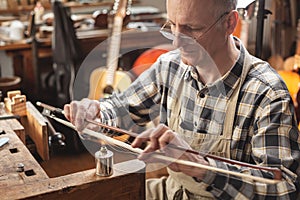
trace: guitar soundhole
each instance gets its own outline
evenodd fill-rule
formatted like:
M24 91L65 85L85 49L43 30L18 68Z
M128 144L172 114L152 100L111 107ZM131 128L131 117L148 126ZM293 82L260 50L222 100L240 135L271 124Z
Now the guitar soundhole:
M111 95L112 94L114 90L112 86L109 85L105 87L103 92L105 93L103 94L107 94Z

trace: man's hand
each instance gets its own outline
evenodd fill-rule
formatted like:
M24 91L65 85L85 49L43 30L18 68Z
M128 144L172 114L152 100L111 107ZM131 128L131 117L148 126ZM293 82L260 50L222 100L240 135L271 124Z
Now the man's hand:
M167 156L179 159L186 160L198 163L205 165L210 165L202 156L189 153L185 151L180 150L173 148L168 144L170 144L188 149L192 149L183 139L178 136L178 134L169 129L166 125L160 124L155 128L147 130L140 134L132 143L132 147L140 147L144 143L150 140L149 144L138 158L147 162L159 162L156 160L151 159L151 153L157 150L161 150ZM193 167L185 165L182 165L174 163L169 163L168 167L174 171L178 172L182 172L190 176L195 177L199 180L201 180L205 174L207 170Z
M64 110L65 116L76 128L79 132L83 130L88 124L85 120L86 119L94 120L95 118L99 117L100 109L100 105L99 101L93 100L91 100L86 98L79 101L73 101L69 104L64 105ZM88 128L93 129L99 129L99 127L96 127L90 124Z

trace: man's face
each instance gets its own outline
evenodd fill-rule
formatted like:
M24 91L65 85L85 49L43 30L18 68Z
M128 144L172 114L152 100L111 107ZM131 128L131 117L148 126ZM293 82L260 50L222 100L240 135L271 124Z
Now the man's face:
M212 1L202 0L167 0L167 5L168 17L172 25L172 31L176 36L173 41L173 45L181 50L181 54L183 62L187 64L194 65L200 65L196 62L200 62L207 59L207 56L212 55L218 50L219 50L218 45L220 39L224 38L224 32L220 32L220 25L223 21L224 24L223 18L227 16L224 15L217 18L213 15L214 7Z

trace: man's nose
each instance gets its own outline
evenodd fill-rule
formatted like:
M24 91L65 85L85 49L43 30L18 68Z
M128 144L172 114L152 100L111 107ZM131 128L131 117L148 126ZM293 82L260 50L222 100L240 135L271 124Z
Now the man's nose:
M181 40L179 35L178 34L174 34L174 36L173 45L177 48L181 47L183 44Z
M174 36L173 45L176 47L181 47L189 44L193 44L194 42L193 38L187 35L182 33L183 32L174 32Z
M175 25L177 26L174 26L174 31L173 29L174 33L173 31L174 36L173 45L176 47L181 47L183 44L182 37L183 39L182 35L184 34L182 28L181 29L179 25Z

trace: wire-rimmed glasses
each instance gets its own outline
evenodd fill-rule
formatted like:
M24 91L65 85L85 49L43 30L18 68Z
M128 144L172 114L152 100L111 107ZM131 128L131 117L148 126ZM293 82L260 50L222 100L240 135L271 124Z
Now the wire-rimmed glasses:
M174 23L169 20L161 27L160 32L164 37L173 41L176 37L178 37L182 39L192 39L196 40L199 39L209 32L215 26L220 22L222 18L230 13L231 12L225 12L211 25L204 31L199 31L202 29L198 28L190 28L189 35L192 35L190 36L189 36L183 33L179 33L179 32L175 34L172 30L172 26L173 28L175 25ZM195 33L197 32L200 34L196 36L198 37L192 37L193 33Z

